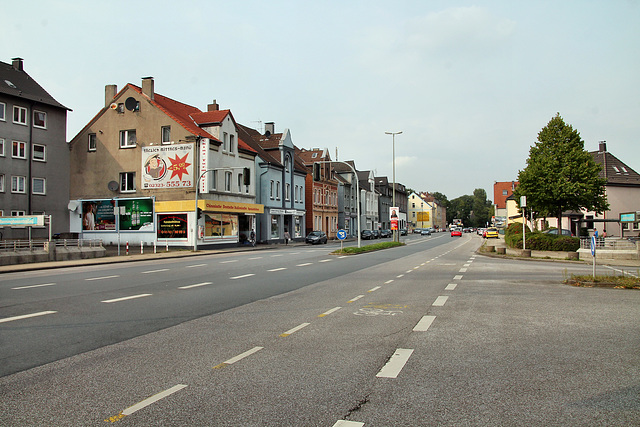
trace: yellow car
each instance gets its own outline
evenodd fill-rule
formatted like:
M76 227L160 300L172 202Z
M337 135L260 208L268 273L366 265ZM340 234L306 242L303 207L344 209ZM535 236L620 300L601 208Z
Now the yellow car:
M499 238L498 230L495 228L488 228L485 232L484 237L487 238Z

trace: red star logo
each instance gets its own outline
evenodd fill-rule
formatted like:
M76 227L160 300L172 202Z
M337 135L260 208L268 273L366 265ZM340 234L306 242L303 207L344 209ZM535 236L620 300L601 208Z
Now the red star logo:
M171 165L168 169L172 171L172 176L168 179L170 179L177 175L180 180L182 180L182 175L184 174L188 175L187 167L192 164L186 162L187 157L188 153L181 158L176 154L174 159L169 158Z

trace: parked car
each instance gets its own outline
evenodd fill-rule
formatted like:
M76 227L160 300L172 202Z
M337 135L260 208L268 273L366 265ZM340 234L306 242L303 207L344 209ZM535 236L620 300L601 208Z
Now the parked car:
M414 228L413 231L414 234L421 234L422 229L420 228Z
M423 236L427 235L430 236L431 234L431 233L430 229L422 229L421 231L421 235Z
M313 231L306 235L305 242L311 244L326 244L328 240L326 234L322 231Z
M562 229L561 234L564 236L569 236L573 237L574 236L571 230L566 229ZM550 229L545 231L542 233L554 235L558 235L558 229Z
M380 238L380 234L379 230L372 230L373 236L374 239L378 239Z
M462 237L462 230L459 228L452 228L450 232L450 236L453 237Z
M361 235L361 239L365 240L369 240L374 239L374 236L372 230L364 229L366 230L362 230Z
M406 228L402 228L401 230L400 228L400 235L402 236L406 236L408 234L408 230Z
M383 238L387 238L392 236L392 231L388 229L384 229L380 230L380 237Z
M485 231L484 236L486 238L499 238L499 234L497 228L489 228Z

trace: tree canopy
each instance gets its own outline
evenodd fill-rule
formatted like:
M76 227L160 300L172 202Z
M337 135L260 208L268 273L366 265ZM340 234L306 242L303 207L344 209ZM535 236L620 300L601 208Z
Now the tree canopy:
M518 175L519 184L515 190L514 195L518 204L521 196L527 196L527 210L532 209L539 216L555 216L558 220L558 228L560 228L562 213L566 211L585 209L600 213L608 209L608 205L605 191L606 179L599 177L601 167L586 150L578 132L570 125L566 124L558 112L538 134L538 141L531 147L527 165Z

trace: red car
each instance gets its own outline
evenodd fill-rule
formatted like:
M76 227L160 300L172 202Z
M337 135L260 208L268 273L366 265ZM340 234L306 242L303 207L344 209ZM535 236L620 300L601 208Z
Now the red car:
M457 228L453 229L451 229L451 237L458 236L458 237L462 237L462 233L461 229Z

